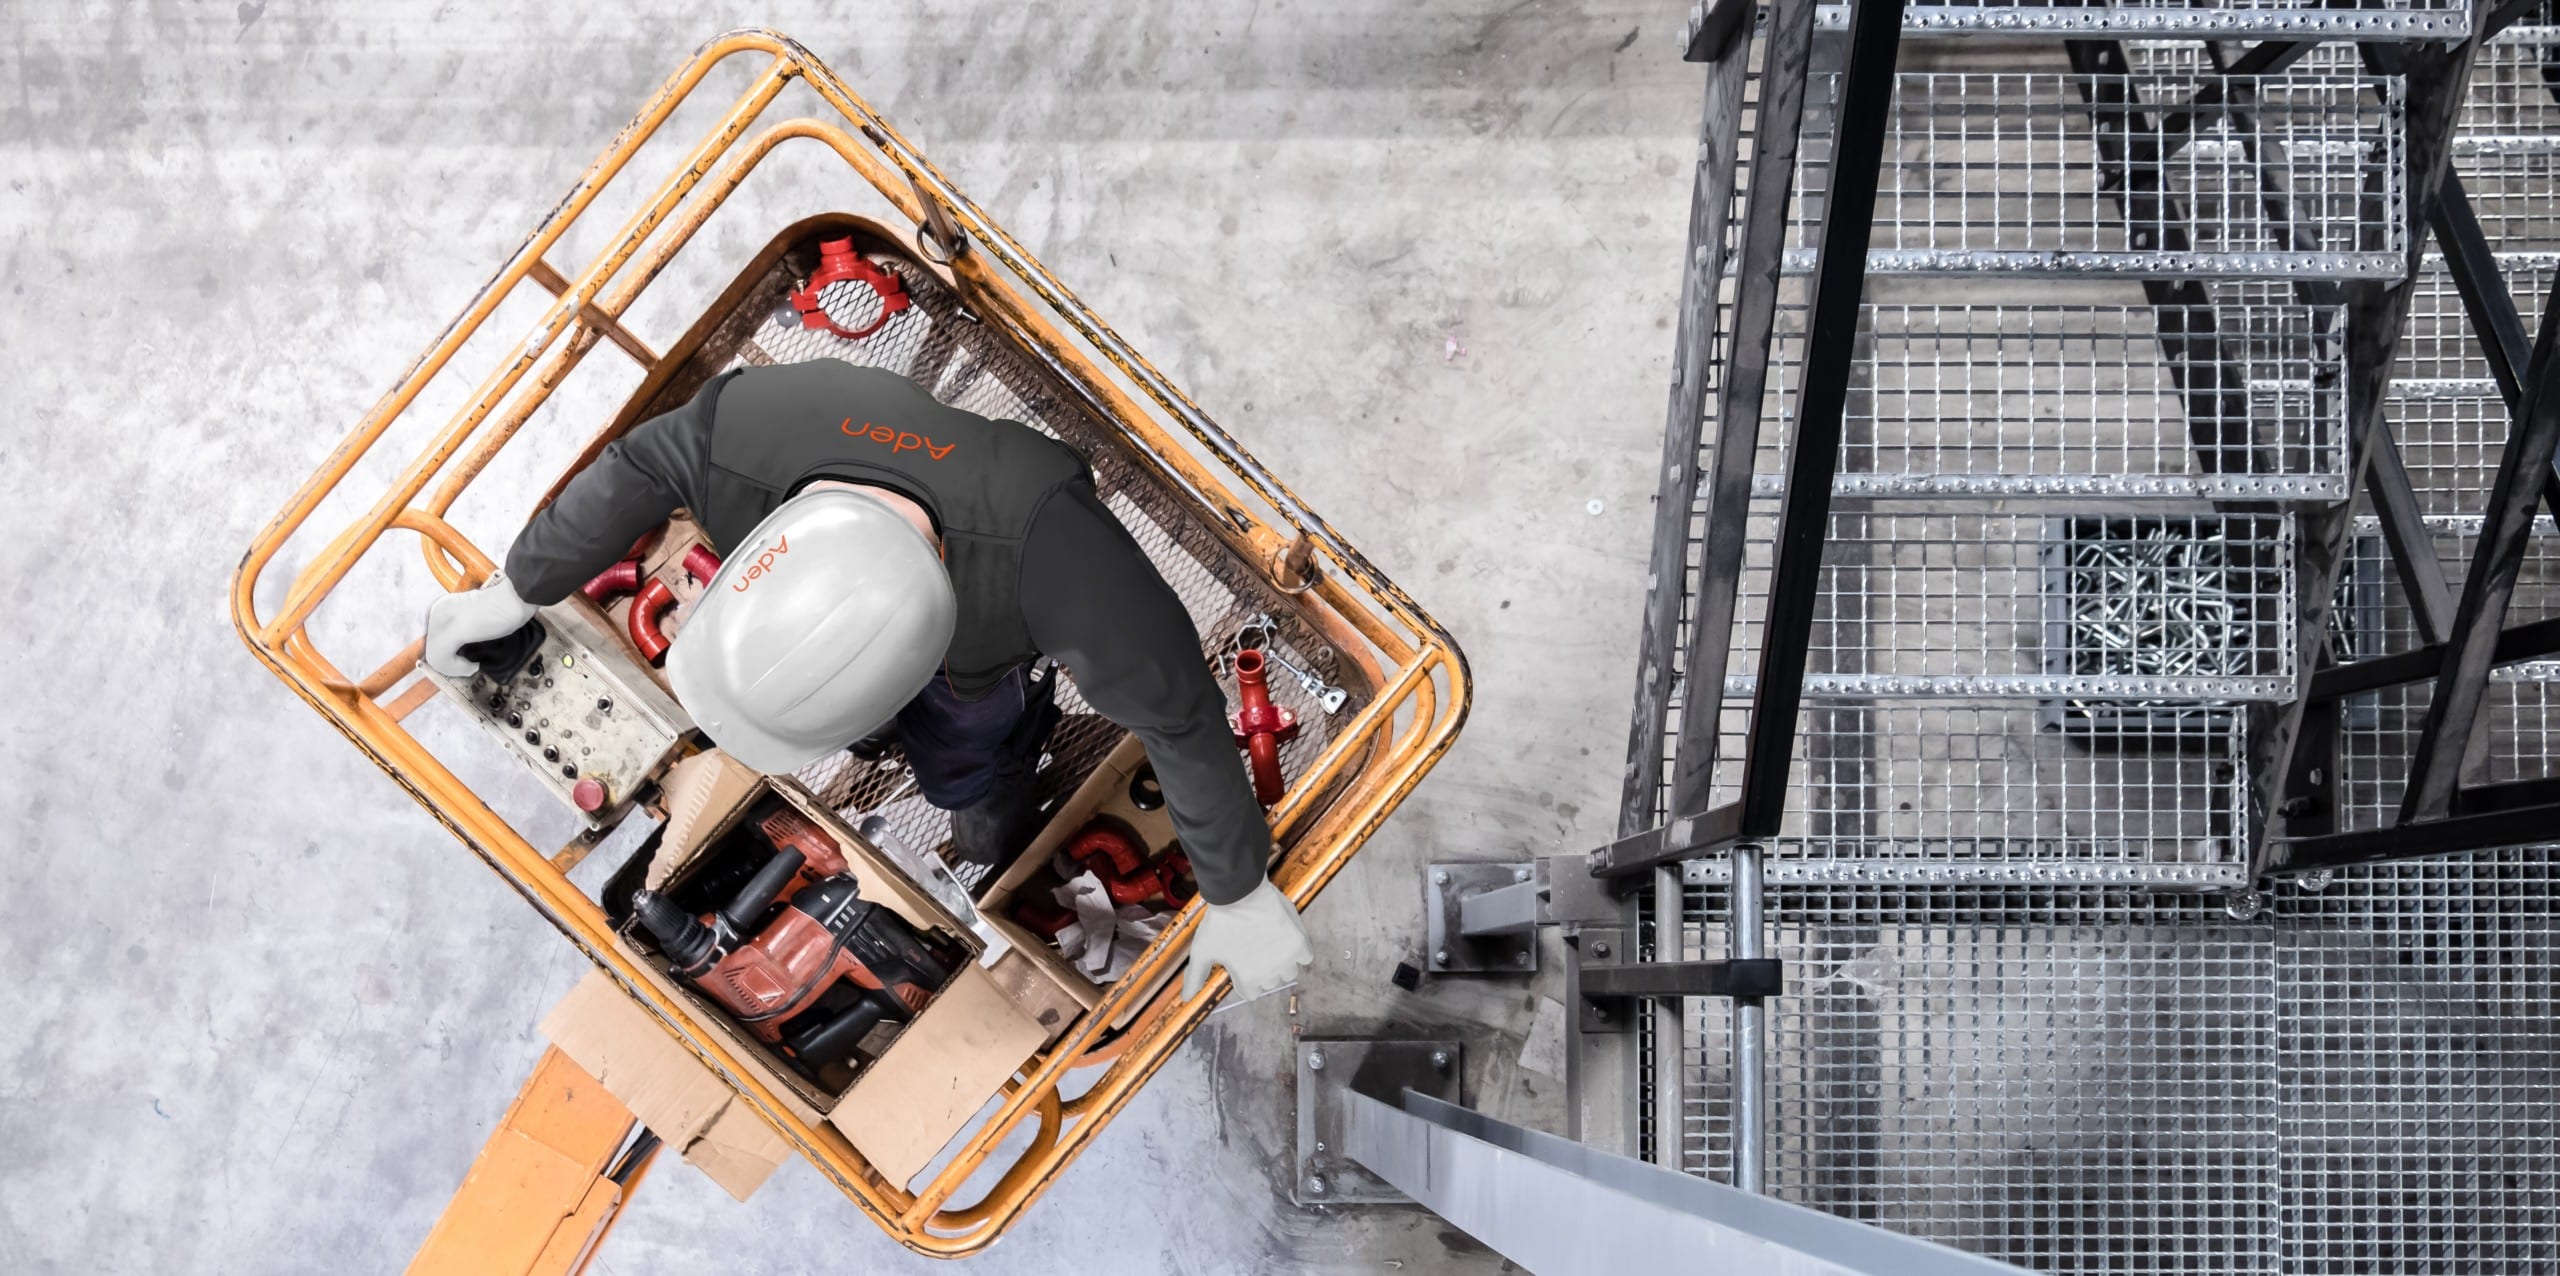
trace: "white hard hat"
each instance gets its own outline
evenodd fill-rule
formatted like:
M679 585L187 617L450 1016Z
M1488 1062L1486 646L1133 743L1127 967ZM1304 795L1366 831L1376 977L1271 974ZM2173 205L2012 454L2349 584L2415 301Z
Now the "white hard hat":
M875 732L926 686L945 658L954 631L958 603L935 546L916 526L882 502L857 490L827 487L793 497L774 510L726 559L674 640L664 665L677 699L720 748L748 767L771 774L798 769Z

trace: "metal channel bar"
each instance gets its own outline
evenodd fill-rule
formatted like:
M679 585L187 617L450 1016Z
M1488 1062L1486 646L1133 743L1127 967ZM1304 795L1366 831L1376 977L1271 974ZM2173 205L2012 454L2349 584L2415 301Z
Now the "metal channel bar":
M1819 570L1850 385L1883 145L1895 89L1903 0L1860 0L1849 27L1847 63L1842 75L1811 298L1795 433L1789 442L1788 489L1781 503L1756 688L1746 741L1740 802L1742 834L1758 838L1776 834L1782 823L1810 634L1820 583Z
M1619 822L1622 836L1658 820L1661 756L1678 647L1693 496L1698 486L1707 394L1715 352L1717 295L1722 274L1738 164L1739 138L1751 40L1736 40L1707 70L1674 352L1672 384L1664 436L1661 479L1657 491L1637 675Z
M1546 1276L1622 1276L1626 1273L1689 1271L1768 1273L1772 1276L2019 1276L2023 1269L1808 1208L1748 1193L1504 1122L1410 1091L1381 1097L1345 1087L1343 1095L1345 1153L1418 1203L1529 1271Z
M2466 4L2392 8L2307 6L2287 9L2213 5L2063 5L1934 4L1909 6L1903 20L1905 34L1924 36L2044 36L2221 39L2280 37L2375 40L2451 40L2466 34L2471 19ZM1824 30L1844 30L1850 23L1848 4L1822 5L1817 18Z
M1717 437L1705 494L1705 531L1694 583L1681 728L1674 753L1670 806L1663 816L1692 816L1705 808L1712 792L1723 705L1723 680L1730 656L1749 531L1750 491L1760 436L1779 287L1778 264L1789 228L1791 194L1795 184L1798 139L1811 62L1811 0L1776 0L1764 42L1762 90L1737 259L1732 334L1716 401ZM1677 494L1684 536L1691 488ZM1654 821L1620 829L1625 836Z

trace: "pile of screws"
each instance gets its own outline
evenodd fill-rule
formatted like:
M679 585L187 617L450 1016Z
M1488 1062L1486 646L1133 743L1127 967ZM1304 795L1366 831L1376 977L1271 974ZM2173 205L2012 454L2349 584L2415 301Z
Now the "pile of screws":
M2062 570L2056 574L2063 604L2062 653L2068 673L2088 677L2243 677L2255 673L2247 569L2234 567L2227 533L2217 520L2073 518L2063 525ZM2067 700L2067 714L2082 720L2113 719L2130 712L2142 715L2143 730L2179 732L2209 725L2212 711L2182 700Z
M2069 550L2065 596L2069 605L2067 641L2072 674L2102 676L2232 676L2249 674L2249 644L2240 605L2231 590L2228 547L2223 530L2172 526L2165 520L2072 520L2066 542Z

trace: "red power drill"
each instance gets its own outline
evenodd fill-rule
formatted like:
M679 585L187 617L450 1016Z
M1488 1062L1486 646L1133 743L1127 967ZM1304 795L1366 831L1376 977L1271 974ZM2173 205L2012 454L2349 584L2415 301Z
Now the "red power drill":
M933 944L896 913L861 898L857 883L826 836L794 811L769 817L761 826L778 851L722 909L697 917L650 889L633 894L634 911L679 973L709 995L813 1082L824 1065L843 1060L883 1020L908 1021L950 980L958 956ZM776 902L805 867L815 872L777 909Z

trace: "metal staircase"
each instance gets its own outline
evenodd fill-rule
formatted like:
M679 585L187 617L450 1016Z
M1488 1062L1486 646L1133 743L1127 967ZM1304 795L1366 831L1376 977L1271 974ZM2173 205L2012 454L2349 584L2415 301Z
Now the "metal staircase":
M2500 622L2560 616L2560 566L2540 496L2523 407L2537 378L2529 336L2560 265L2560 27L2519 4L1827 5L1773 0L1747 25L1700 14L1691 51L1710 77L1621 832L1589 865L1630 895L1652 961L1781 956L1789 997L1668 1003L1645 1023L1640 1147L1659 1162L2047 1270L2369 1271L2458 1258L2468 1270L2526 1270L2559 1239L2560 1125L2501 1098L2560 1080L2551 974L2560 957L2560 879L2513 832L2550 805L2560 634ZM2514 566L2465 591L2481 538ZM2477 1166L2467 1197L2424 1167ZM2439 683L2480 708L2430 710ZM2459 859L2350 868L2416 853Z

